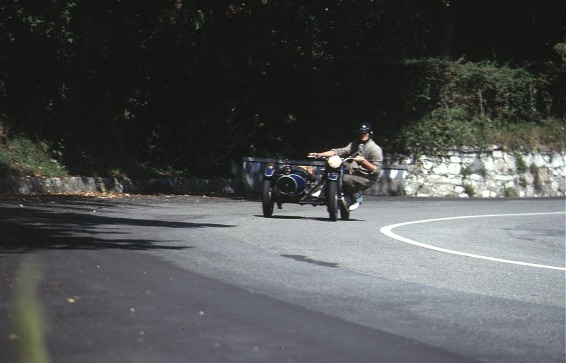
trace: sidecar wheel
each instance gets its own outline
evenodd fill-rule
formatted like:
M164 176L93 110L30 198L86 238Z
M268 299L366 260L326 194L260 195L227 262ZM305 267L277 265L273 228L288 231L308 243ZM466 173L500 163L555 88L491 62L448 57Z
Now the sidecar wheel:
M271 181L269 180L264 180L262 186L262 203L263 215L267 218L272 216L273 214L274 206L274 202L272 193L271 188Z
M328 185L327 200L327 204L329 215L330 220L333 221L337 221L338 209L339 200L338 199L338 186L336 182L330 182Z

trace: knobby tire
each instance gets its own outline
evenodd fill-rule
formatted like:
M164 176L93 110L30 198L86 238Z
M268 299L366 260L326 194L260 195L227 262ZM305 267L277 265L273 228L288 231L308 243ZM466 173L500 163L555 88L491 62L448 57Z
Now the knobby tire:
M273 214L274 206L274 202L272 193L271 188L271 181L269 180L264 180L262 186L262 205L263 213L264 217L268 218L272 216Z
M338 195L338 186L337 182L329 182L328 187L327 197L328 209L329 217L331 221L337 221L338 211L338 202L339 204Z

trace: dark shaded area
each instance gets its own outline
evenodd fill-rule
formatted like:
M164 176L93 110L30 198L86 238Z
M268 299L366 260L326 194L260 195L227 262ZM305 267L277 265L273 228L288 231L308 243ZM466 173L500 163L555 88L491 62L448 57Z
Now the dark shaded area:
M326 262L312 259L305 256L299 255L287 255L285 254L280 256L293 259L297 261L310 263L321 266L330 267L339 267L337 263Z
M453 11L454 31L451 54L455 57L463 56L475 61L486 59L496 59L502 61L511 61L522 62L526 60L537 61L555 59L556 55L552 49L555 44L564 40L564 32L566 24L566 2L559 0L543 0L539 1L525 0L502 0L498 1L482 0L451 1L454 7Z
M564 74L555 45L565 40L566 4L559 0L428 0L253 1L244 3L217 1L181 0L149 4L130 0L47 0L40 3L21 1L2 7L0 22L0 142L6 133L23 134L35 140L46 140L56 157L75 175L174 175L210 177L229 176L231 162L244 156L271 156L295 158L307 152L343 144L346 136L360 121L372 121L379 129L378 142L391 150L390 142L407 124L420 119L438 105L435 88L445 79L432 77L425 71L406 64L405 60L435 58L451 60L493 61L534 68L547 75L540 80L550 88L549 105L538 106L535 113L550 108L554 117L564 117ZM0 172L14 165L0 161Z
M323 222L327 222L336 223L332 221L327 217L309 217L301 216L283 215L279 215L275 214L268 218L272 219L293 220L314 220ZM362 221L354 218L350 218L347 220L341 220L341 224L342 223ZM256 217L261 218L266 218L262 215L255 215Z
M14 197L10 203L0 200L0 252L7 253L21 253L35 250L52 249L70 250L75 249L113 249L136 250L169 249L187 249L193 247L180 244L176 246L164 246L158 240L128 238L127 232L121 232L120 227L130 228L134 227L196 229L194 228L228 228L232 226L218 224L164 221L145 219L136 219L121 217L102 216L95 213L104 209L111 209L118 214L117 203L93 198L71 196L73 197L40 197L42 200L20 200L15 203ZM128 205L120 201L119 206ZM124 236L119 238L110 235Z

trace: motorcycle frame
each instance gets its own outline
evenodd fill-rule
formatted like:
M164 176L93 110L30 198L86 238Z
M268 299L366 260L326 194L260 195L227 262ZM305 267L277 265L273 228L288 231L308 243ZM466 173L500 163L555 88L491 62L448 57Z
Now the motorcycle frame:
M317 181L313 182L307 181L307 189L303 196L289 196L284 194L276 193L274 187L276 180L275 175L277 171L287 168L291 168L291 165L284 165L279 168L275 168L275 166L269 166L264 173L264 180L270 180L274 201L280 209L283 203L292 203L302 205L312 205L314 206L327 205L328 202L327 197L328 183L333 182L338 183L338 198L340 203L344 203L344 198L342 177L343 177L345 166L344 164L337 168L332 168L326 163L324 170L323 175L317 178ZM324 198L313 197L313 193L319 190L324 190Z

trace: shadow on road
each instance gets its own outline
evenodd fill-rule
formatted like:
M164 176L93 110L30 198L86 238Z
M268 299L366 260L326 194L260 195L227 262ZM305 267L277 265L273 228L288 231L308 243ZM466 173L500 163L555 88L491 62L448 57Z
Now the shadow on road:
M159 241L149 239L127 238L130 230L140 228L228 228L232 226L220 224L183 222L118 217L96 214L100 210L111 210L116 207L117 203L124 205L125 201L106 200L97 198L70 196L60 196L31 200L27 199L23 204L18 200L0 201L0 252L9 253L20 253L43 249L116 249L139 250L164 249L187 249L193 247L187 246L174 246L159 244Z
M307 220L314 221L329 222L336 223L327 217L312 217L300 216L280 215L274 215L266 219L294 220ZM351 219L345 220L339 219L341 223L342 222L351 222L362 221L364 220L355 219L349 218ZM254 215L254 217L262 218L266 218L263 215L256 214L258 215Z

